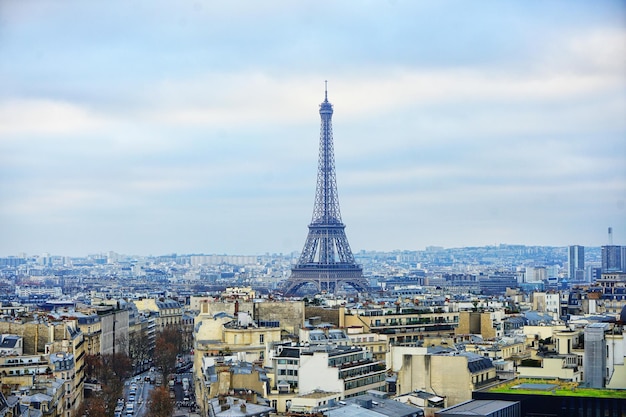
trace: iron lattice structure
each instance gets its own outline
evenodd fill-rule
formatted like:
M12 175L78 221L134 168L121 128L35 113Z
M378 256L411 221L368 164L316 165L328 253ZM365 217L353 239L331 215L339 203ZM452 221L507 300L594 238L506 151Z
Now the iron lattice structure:
M312 220L308 227L309 231L302 253L297 263L292 269L291 275L284 287L284 294L289 295L294 295L303 287L308 284L313 284L319 292L325 291L333 293L342 288L347 284L361 292L367 291L368 286L367 281L362 275L362 267L356 263L348 242L345 232L345 227L341 219L337 188L333 145L332 124L333 105L328 102L326 89L324 102L320 106L321 125L319 159L315 200Z

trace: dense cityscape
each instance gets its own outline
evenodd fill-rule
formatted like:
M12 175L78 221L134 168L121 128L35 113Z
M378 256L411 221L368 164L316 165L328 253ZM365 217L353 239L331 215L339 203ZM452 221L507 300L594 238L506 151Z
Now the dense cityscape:
M0 387L0 417L626 417L626 69L626 9L624 1L482 2L411 0L349 2L212 0L0 1Z
M219 416L235 407L243 415L326 415L364 408L383 415L442 415L459 404L469 410L473 401L490 401L491 407L521 407L499 392L511 391L511 386L546 384L552 391L567 390L602 392L616 404L601 404L607 410L622 410L626 385L626 347L621 328L626 304L626 247L611 244L601 247L546 247L502 244L490 247L446 248L430 247L422 251L360 252L355 255L369 284L369 293L358 293L347 286L334 293L314 292L286 298L281 293L299 254L231 255L194 255L130 256L111 252L75 258L49 254L0 257L1 343L3 403L17 415L71 416L79 412L88 415L188 415ZM172 405L158 414L159 400ZM438 375L426 383L422 375ZM520 389L516 395L535 396ZM532 404L547 405L533 398ZM533 410L528 401L522 408Z
M111 252L76 258L49 254L0 257L0 378L3 414L14 416L162 417L179 416L379 416L400 417L584 415L592 411L612 417L626 413L626 339L622 333L626 314L626 245L550 247L511 245L449 249L431 246L422 251L366 252L352 254L341 218L335 176L332 128L333 107L326 96L320 107L321 127L317 187L312 219L302 253L261 255L175 254L156 256L132 256ZM608 227L608 242L613 242L613 229Z

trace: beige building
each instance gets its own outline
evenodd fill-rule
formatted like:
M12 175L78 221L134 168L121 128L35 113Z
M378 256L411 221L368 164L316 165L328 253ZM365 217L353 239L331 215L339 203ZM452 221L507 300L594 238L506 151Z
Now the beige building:
M313 391L302 395L298 395L289 401L291 402L289 409L289 413L301 413L305 415L310 415L314 416L317 411L318 410L326 408L333 403L337 403L344 398L338 392L327 392L319 390L321 391ZM285 412L286 410L276 410L279 412Z
M472 399L472 392L477 389L496 381L496 370L490 359L470 353L456 353L452 351L439 348L429 348L392 346L388 364L394 372L398 374L396 391L400 395L415 391L423 391L432 392L445 399L445 406L451 406Z
M104 305L90 308L75 314L78 326L84 335L87 354L94 355L104 355L123 352L128 354L129 325L129 311L125 309L119 309L114 305Z
M517 366L517 374L519 378L555 379L572 382L582 382L582 368L578 363L578 356L573 354L546 354L524 362L523 365Z
M213 301L203 296L197 303L199 306L198 310L202 314L207 314L211 315L219 313L226 313L234 317L239 312L243 312L248 313L259 326L278 325L284 334L290 334L297 335L300 328L303 326L305 318L305 307L303 301L277 301L269 300L261 302L244 301L240 300L224 301ZM197 302L192 298L192 306Z
M70 410L64 399L65 395L64 386L64 381L60 380L43 378L44 379L37 379L24 395L20 397L20 403L28 407L31 414L40 415L44 417L72 417L76 416L76 410Z
M94 314L85 314L78 317L78 325L84 335L86 355L97 355L102 353L101 349L102 327L101 319L97 314L93 313Z
M363 347L369 350L375 360L384 361L389 350L389 345L387 335L376 333L364 333L362 325L358 327L352 327L345 329L348 337L354 346L358 346Z
M606 385L606 388L617 389L626 389L626 366L625 362L626 350L626 340L624 337L623 333L614 332L616 334L609 334L605 335L609 359L607 364L613 369L609 369L609 378Z
M503 322L502 324L503 312L499 310L495 311L488 311L484 312L478 311L463 311L458 313L458 326L455 331L456 335L471 334L481 335L486 340L490 340L502 337L504 333Z
M220 296L221 299L230 299L234 300L237 299L241 300L250 301L254 300L256 296L256 292L250 287L227 287L223 293Z
M68 412L60 415L69 416L73 415L83 401L82 383L76 378L77 370L75 367L75 359L71 353L58 352L49 355L49 361L55 379L63 384L60 390L63 392L61 397L64 404L63 410Z
M150 311L157 314L157 318L156 322L157 326L157 331L162 331L165 327L170 326L178 327L181 325L182 315L182 306L177 301L171 300L164 300L148 298L138 300L132 300L140 312Z
M255 404L259 396L266 397L269 392L269 382L262 367L251 363L238 361L235 357L219 357L201 356L197 362L199 366L195 367L195 386L196 400L202 415L211 415L211 402L216 398L231 394L236 394L247 404Z
M523 359L529 358L530 354L527 350L525 343L516 341L510 341L506 339L501 339L497 342L469 343L465 345L465 351L475 353L481 356L487 357L493 360L501 360L517 362Z
M83 335L77 325L77 320L69 319L62 321L53 321L37 323L0 322L0 328L6 325L23 339L24 355L0 357L0 383L13 389L28 389L27 394L20 401L31 407L35 402L47 410L43 415L73 417L83 401L85 345Z
M264 360L267 345L281 341L281 330L277 327L261 327L256 324L247 313L239 312L236 318L225 313L218 313L214 315L202 313L195 317L194 334L194 357L237 354L241 360L253 361Z
M213 314L209 313L208 303L203 303L201 307L201 312L194 320L194 378L197 401L205 411L210 401L215 395L223 393L234 387L244 386L252 390L261 390L263 396L269 392L269 381L259 379L259 370L266 353L266 346L281 341L281 329L277 327L259 327L246 312L239 312L236 317L223 312ZM252 363L256 370L254 375L248 374L244 376L227 375L230 371L224 369L225 365L221 358L224 354L237 361Z
M363 327L363 333L374 333L385 334L389 345L415 344L427 337L436 335L440 337L444 337L453 335L458 324L459 316L458 312L435 311L431 308L414 309L384 308L348 309L339 306L339 322L338 327L350 328L355 327Z
M0 383L14 387L23 387L31 385L35 375L43 375L51 373L51 369L47 355L16 355L14 356L0 356Z
M560 308L560 294L557 292L534 292L532 295L532 309L539 312L544 313L552 313L558 315Z
M45 347L46 353L50 354L61 353L72 357L74 360L74 367L72 372L74 377L70 383L72 392L70 396L71 400L67 407L73 416L83 402L84 398L85 362L85 345L83 335L77 325L76 320L64 324L63 326L55 326L55 339Z
M523 328L523 332L526 338L526 346L533 348L537 348L539 344L539 341L544 340L551 339L554 333L560 331L569 329L564 325L544 326L537 326L525 325Z

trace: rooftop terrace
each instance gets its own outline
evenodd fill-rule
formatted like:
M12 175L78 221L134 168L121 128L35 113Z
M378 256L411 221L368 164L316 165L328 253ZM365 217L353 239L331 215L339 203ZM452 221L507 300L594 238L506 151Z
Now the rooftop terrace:
M516 379L485 389L485 392L513 394L527 394L551 396L585 397L604 398L617 398L626 399L626 390L617 390L590 388L581 387L577 383L554 380L520 379Z

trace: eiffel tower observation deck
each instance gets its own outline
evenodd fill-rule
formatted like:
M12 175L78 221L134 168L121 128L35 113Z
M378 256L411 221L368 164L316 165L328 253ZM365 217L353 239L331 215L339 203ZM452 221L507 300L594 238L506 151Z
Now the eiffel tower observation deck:
M326 87L324 101L320 106L321 125L319 157L316 192L312 220L308 227L309 231L302 253L296 265L292 268L291 275L285 282L284 288L284 295L295 295L299 292L323 292L334 293L348 285L360 292L367 292L368 285L367 281L362 275L362 267L356 263L348 242L345 232L345 227L341 219L337 188L334 157L332 125L333 106L328 101Z

